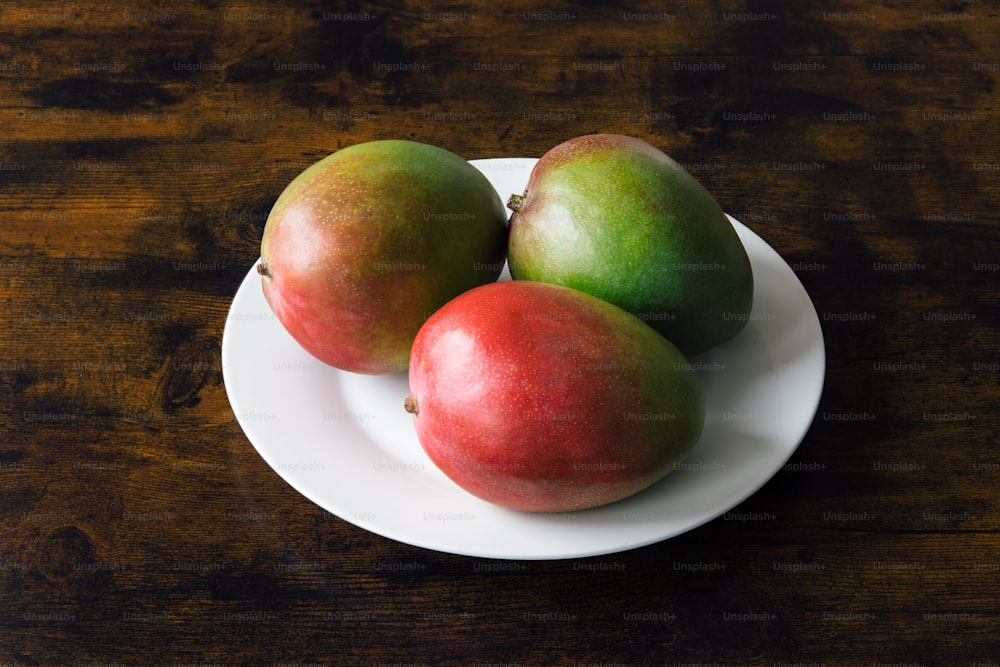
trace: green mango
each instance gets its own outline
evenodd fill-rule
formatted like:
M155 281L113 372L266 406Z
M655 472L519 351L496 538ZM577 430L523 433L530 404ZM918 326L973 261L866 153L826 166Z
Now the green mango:
M653 327L688 356L707 350L737 335L750 319L754 285L751 264L737 232L716 200L689 172L659 149L637 138L612 134L591 134L571 139L547 151L532 170L524 194L511 196L507 207L511 209L507 254L511 276L516 280L540 281L571 287L611 302Z

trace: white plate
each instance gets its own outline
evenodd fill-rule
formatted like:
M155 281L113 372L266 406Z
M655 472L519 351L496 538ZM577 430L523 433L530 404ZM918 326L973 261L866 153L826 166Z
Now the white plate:
M750 256L755 280L754 306L748 326L731 341L691 359L706 394L707 421L700 441L688 459L662 481L635 496L604 507L564 514L519 513L488 504L465 492L443 475L423 452L403 403L408 393L407 375L369 376L343 372L323 364L304 351L283 329L264 299L256 267L251 267L232 303L222 342L223 379L236 417L258 454L292 487L320 507L364 529L401 542L442 552L501 559L566 559L608 554L643 546L676 536L724 514L759 489L786 463L806 433L817 410L825 375L825 347L815 307L793 271L765 241L736 220L732 220ZM535 158L471 160L490 179L502 199L523 191Z

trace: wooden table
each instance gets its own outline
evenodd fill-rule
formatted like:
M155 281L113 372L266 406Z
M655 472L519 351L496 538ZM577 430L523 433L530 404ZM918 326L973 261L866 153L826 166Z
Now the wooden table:
M997 452L1000 150L995 107L1000 79L999 15L994 3L841 3L829 8L779 8L767 3L645 3L633 10L600 3L458 4L191 2L171 3L5 3L0 10L0 299L7 324L0 331L0 665L983 665L1000 664L1000 456ZM603 557L554 561L497 561L435 552L379 537L317 507L284 482L257 454L234 417L223 381L220 347L230 301L255 259L269 207L298 170L341 147L379 138L415 138L472 158L536 156L569 137L598 131L632 134L657 145L693 171L726 209L767 240L795 270L817 306L827 344L827 381L813 425L790 461L762 489L725 515L668 541Z

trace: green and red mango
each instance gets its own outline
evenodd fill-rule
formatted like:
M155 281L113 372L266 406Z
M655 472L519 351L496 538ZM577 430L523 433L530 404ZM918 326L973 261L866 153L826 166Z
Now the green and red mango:
M278 197L266 223L261 246L260 270L265 297L282 324L303 348L325 363L350 372L377 374L405 371L413 338L428 316L450 299L475 286L497 280L505 260L507 214L502 201L486 177L466 161L445 149L412 141L384 140L352 145L326 157L299 174Z

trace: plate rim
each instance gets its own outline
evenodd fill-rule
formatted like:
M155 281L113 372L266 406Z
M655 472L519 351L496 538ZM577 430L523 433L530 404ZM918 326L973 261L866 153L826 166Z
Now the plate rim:
M327 506L318 495L291 470L282 470L267 447L258 443L252 426L242 419L229 372L231 365L226 363L232 349L234 327L238 327L240 320L233 316L244 289L255 280L257 259L249 268L228 309L221 345L223 378L227 397L236 419L254 450L274 472L298 493L317 506L340 519L367 531L397 542L436 552L500 560L562 560L572 558L587 558L624 552L665 541L691 531L720 517L755 494L775 476L795 453L812 428L821 401L826 372L826 344L815 305L798 276L784 258L756 232L727 212L727 217L737 230L748 234L780 260L782 272L794 280L793 288L804 297L804 306L808 308L807 317L816 337L812 342L818 358L811 360L818 365L812 377L815 383L810 392L811 399L808 410L803 409L801 414L810 414L792 446L786 447L778 465L768 465L768 471L756 483L740 489L740 493L726 498L721 510L708 512L697 520L688 522L680 529L660 535L653 535L630 542L569 551L550 550L546 552L500 553L488 549L444 547L433 540L400 535L397 531L387 531L372 519L346 516ZM484 158L468 161L478 168L504 162L517 165L522 171L537 162L537 158Z

